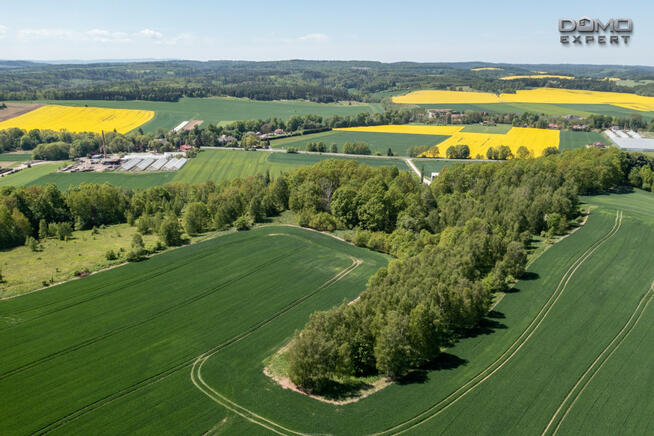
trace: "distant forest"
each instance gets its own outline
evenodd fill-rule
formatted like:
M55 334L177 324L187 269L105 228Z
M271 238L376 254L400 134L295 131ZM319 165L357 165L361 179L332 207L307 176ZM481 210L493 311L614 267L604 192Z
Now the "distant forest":
M177 101L183 97L232 96L260 100L301 99L324 103L348 100L378 102L393 93L419 89L472 89L491 92L509 92L534 86L544 86L604 91L633 92L644 95L654 95L654 67L577 65L531 65L489 64L477 62L461 63L387 63L360 61L313 61L291 60L264 62L232 61L167 61L120 63L68 64L50 64L21 61L0 61L0 100L124 100ZM505 81L498 78L512 74L534 74L534 71L546 71L550 74L574 75L581 78L573 80L544 80L525 79ZM608 77L618 77L639 82L629 87L604 79ZM470 69L492 65L502 70L472 71Z

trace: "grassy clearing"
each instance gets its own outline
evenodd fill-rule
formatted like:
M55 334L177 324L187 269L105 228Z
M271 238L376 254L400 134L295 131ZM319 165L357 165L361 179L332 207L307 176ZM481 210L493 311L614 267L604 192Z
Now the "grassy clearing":
M197 356L217 345L257 330L262 320L271 319L284 325L284 337L300 327L313 310L332 306L345 298L353 298L363 288L368 277L387 261L385 256L349 245L319 233L296 228L272 226L246 232L232 233L201 243L164 253L143 262L124 266L12 300L0 302L0 337L5 351L0 358L0 390L5 401L0 419L0 431L4 434L57 430L66 434L86 434L100 424L107 433L122 433L137 430L153 433L203 432L226 419L227 433L234 420L195 389L189 379L190 366ZM362 259L364 263L330 286L318 291L319 286L353 264L351 256Z
M91 272L113 265L124 262L124 259L110 261L104 256L108 250L129 252L132 237L137 229L126 224L122 224L99 229L95 235L91 230L73 232L73 238L67 241L62 241L55 238L49 238L41 243L40 251L32 252L26 245L7 250L0 251L0 264L4 281L0 285L0 298L20 294L75 277L75 273L87 270ZM144 235L146 246L153 244L157 240L157 235Z
M110 172L96 173L92 172L82 173L60 173L52 172L36 179L32 180L25 185L31 186L34 185L44 185L50 183L54 183L60 190L65 190L72 186L76 186L85 183L95 183L100 184L108 182L113 185L132 189L145 188L153 186L162 185L173 181L175 174L171 172L164 172L135 174L116 172Z
M5 176L0 178L0 186L20 186L34 184L36 180L40 179L42 177L55 172L57 170L69 164L69 162L54 162L52 163L48 163L36 165L22 170L16 173Z
M372 113L381 111L379 105L372 105L358 102L325 104L302 101L262 101L225 97L213 97L209 98L183 98L178 102L122 101L87 100L45 101L40 103L45 103L72 106L83 106L125 109L135 109L155 111L155 116L152 120L140 127L146 132L155 131L160 128L170 130L184 120L202 120L206 123L227 123L231 121L273 117L278 117L285 120L294 115L317 114L325 117L335 115L353 115L363 112L368 112Z
M304 151L307 142L323 142L327 144L328 148L333 143L338 144L338 149L342 152L344 143L349 142L362 141L368 143L372 152L386 155L389 148L397 155L402 156L408 156L408 149L413 146L425 145L430 146L436 145L448 138L448 136L440 135L425 135L393 133L380 133L345 131L330 131L316 134L282 139L277 141L271 141L271 147L276 148L285 148L294 147Z

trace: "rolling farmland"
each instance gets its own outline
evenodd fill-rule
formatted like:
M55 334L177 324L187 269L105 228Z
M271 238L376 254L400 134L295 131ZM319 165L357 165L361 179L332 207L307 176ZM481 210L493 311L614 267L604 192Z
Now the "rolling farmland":
M638 114L645 118L650 119L654 118L654 97L647 97L634 94L622 93L557 89L547 88L540 88L528 90L520 90L513 94L508 93L499 95L481 92L447 91L424 90L411 92L405 95L392 97L395 103L416 105L426 108L445 108L461 111L469 110L486 112L507 113L516 113L531 112L559 116L564 116L569 114L586 117L592 114L600 114L623 117Z
M316 114L325 117L335 115L355 115L362 112L382 112L381 106L377 104L356 103L332 103L328 104L303 101L260 101L227 97L212 97L210 98L183 98L178 102L128 101L80 100L62 100L41 102L69 106L89 106L107 108L141 110L154 112L154 118L140 127L146 132L155 132L160 128L171 130L183 120L204 120L203 126L209 123L217 123L226 124L232 121L274 117L278 117L285 120L294 115Z
M652 284L654 278L648 254L654 244L653 194L638 192L584 198L596 206L584 227L548 249L529 266L530 275L505 296L477 330L451 347L438 360L402 385L394 384L361 401L344 406L327 404L282 388L263 374L263 361L285 343L313 310L356 297L370 274L386 261L382 255L359 249L314 232L286 227L270 227L229 235L157 256L143 263L133 264L0 304L0 335L7 351L0 357L0 391L8 400L0 418L2 433L54 432L61 434L87 434L101 426L107 433L146 432L203 432L260 434L305 432L379 434L495 434L506 432L559 434L632 432L647 433L652 424L648 363L652 350ZM614 386L609 402L603 394ZM645 378L639 382L631 376L635 373ZM364 260L358 267L352 257ZM42 401L56 396L59 402Z
M552 147L559 148L559 130L513 127L508 130L503 126L499 126L496 132L507 132L503 133L490 132L479 129L464 130L464 126L448 126L414 125L408 125L389 125L358 127L337 130L339 131L354 132L369 132L422 135L431 135L436 134L449 136L447 138L423 154L426 157L445 157L448 146L467 145L470 151L470 156L474 158L485 158L488 147L508 146L515 156L519 147L524 146L535 156L540 156L545 148Z
M47 164L38 166L47 166L37 174L28 169L0 180L0 185L43 185L53 182L58 188L63 189L83 183L103 183L108 182L116 186L135 189L161 185L172 182L200 183L210 180L217 182L228 180L238 177L244 178L269 171L272 176L306 165L310 165L325 159L349 159L375 167L387 165L396 166L402 170L409 169L403 160L374 158L309 154L290 154L277 152L229 150L212 149L214 150L204 150L195 158L190 160L181 170L174 172L131 173L119 172L108 172L58 173L54 172L62 164Z
M84 432L89 419L102 421L118 411L106 431L114 433L142 427L157 432L204 431L225 417L225 412L217 408L195 388L189 378L192 362L202 353L241 341L261 328L280 322L290 334L316 308L327 308L345 298L352 299L362 290L369 275L386 262L384 255L354 247L318 233L289 227L268 227L244 233L235 233L163 254L141 263L129 265L55 287L49 290L0 303L0 333L5 352L0 359L0 390L5 401L0 419L0 432L7 434L58 430L67 434ZM151 389L175 392L156 408L148 406ZM166 407L174 407L176 419L158 419ZM132 411L131 416L125 416L125 408ZM176 430L169 426L176 421ZM55 397L58 401L43 401Z
M103 130L108 131L115 130L120 133L126 133L150 121L154 116L154 112L145 110L110 109L95 107L73 107L58 105L45 105L20 116L0 122L0 130L8 129L13 127L25 130L38 129L47 129L56 131L65 130L73 132L90 132L99 133Z

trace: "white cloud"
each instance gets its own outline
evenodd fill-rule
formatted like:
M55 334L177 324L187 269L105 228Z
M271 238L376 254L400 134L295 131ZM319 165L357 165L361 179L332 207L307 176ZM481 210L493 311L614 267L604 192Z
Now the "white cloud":
M86 37L93 41L100 42L132 42L128 34L123 32L113 32L105 30L99 29L93 29L84 33Z
M147 38L152 39L157 39L159 40L164 38L164 35L160 32L149 29L146 28L138 32L137 35Z
M4 38L7 33L7 27L3 25L0 25L0 39Z
M299 37L298 40L302 41L323 42L328 40L329 39L328 35L321 33L310 33L312 34L307 34Z
M42 28L40 29L21 29L18 33L18 38L22 40L54 39L75 39L79 37L78 33L70 30L53 28Z

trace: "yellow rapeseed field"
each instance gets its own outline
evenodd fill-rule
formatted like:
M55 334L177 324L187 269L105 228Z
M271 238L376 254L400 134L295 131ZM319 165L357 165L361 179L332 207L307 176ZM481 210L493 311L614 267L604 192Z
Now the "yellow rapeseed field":
M115 130L120 133L126 133L151 120L154 116L154 111L103 108L91 107L75 107L55 105L46 105L14 118L0 122L0 130L16 127L26 130L36 129L65 130L72 132L90 132L111 131Z
M503 145L509 147L515 156L519 147L523 146L527 148L533 156L540 156L545 148L552 147L558 148L559 144L559 131L555 130L513 127L505 134L478 133L466 132L458 132L423 154L426 157L445 157L447 148L457 145L467 145L470 150L470 156L473 158L479 157L486 158L486 152L491 147L496 148Z
M472 68L471 71L490 71L499 70L503 70L502 68L496 67L480 67L476 68Z
M405 104L473 104L496 103L530 103L563 104L607 104L642 111L654 111L654 97L649 97L628 93L607 92L548 88L539 88L527 90L518 90L515 94L509 93L497 94L477 92L430 90L415 91L405 95L393 97L393 102Z
M536 75L515 75L511 76L501 77L500 80L513 80L526 78L533 79L549 78L570 79L574 79L574 77L572 76L555 75L545 74L538 74Z
M422 155L426 157L445 157L447 148L456 145L467 145L470 150L470 154L472 158L479 156L486 159L486 153L489 147L496 147L504 145L509 147L515 156L519 147L524 146L530 151L533 156L540 156L546 147L559 147L559 130L513 127L505 134L462 132L463 126L394 125L382 125L380 126L372 126L338 129L334 130L384 133L422 134L427 135L446 135L450 137Z

